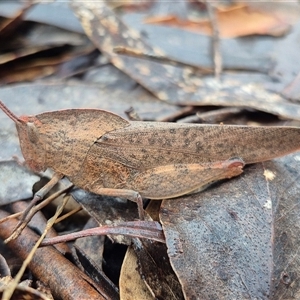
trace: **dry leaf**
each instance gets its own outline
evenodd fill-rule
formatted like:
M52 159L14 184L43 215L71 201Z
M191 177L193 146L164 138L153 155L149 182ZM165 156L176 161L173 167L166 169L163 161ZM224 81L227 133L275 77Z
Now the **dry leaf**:
M205 299L246 299L250 298L263 299L273 297L270 299L290 299L290 295L294 295L296 300L300 295L299 274L299 262L295 257L299 247L300 210L299 201L299 154L295 154L261 164L256 164L246 169L243 176L220 184L198 195L187 196L177 200L164 200L162 206L160 217L162 222L171 263L182 285L186 299L198 298Z
M155 242L143 239L144 240L134 239L133 242L133 247L138 258L139 270L141 276L149 289L156 299L175 300L182 300L183 296L181 286L173 270L167 257L166 245L162 243Z
M119 284L120 292L120 300L130 300L134 299L145 300L152 300L155 298L151 294L148 289L137 270L138 268L138 259L133 249L129 247L123 262L121 271Z
M256 34L279 36L287 32L290 28L288 21L269 11L267 12L252 8L244 4L237 4L225 9L217 8L216 18L219 30L220 37L227 38L231 38ZM180 27L180 28L210 35L212 34L211 21L209 20L200 21L184 20L180 19L176 16L169 15L167 16L149 17L145 19L146 23Z

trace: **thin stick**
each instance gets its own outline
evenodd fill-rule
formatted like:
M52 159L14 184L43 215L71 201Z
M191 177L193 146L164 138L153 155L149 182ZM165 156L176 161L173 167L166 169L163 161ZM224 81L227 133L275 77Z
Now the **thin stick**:
M19 271L15 277L10 283L4 291L3 293L2 300L9 300L13 294L26 269L32 259L33 256L39 246L48 232L52 227L56 220L63 210L68 200L68 197L65 197L63 201L58 207L55 214L52 218L48 220L46 227L43 233L34 246L27 257L24 261Z
M17 212L19 213L15 213L4 218L0 219L0 224L5 222L10 219L17 218L23 214L23 212Z
M219 78L222 71L222 58L220 48L220 43L219 32L218 23L216 17L215 9L208 0L205 0L206 5L210 21L211 21L212 33L212 42L213 56L214 68L215 78Z
M27 215L31 209L38 201L42 200L47 193L58 183L63 176L63 175L58 173L54 173L50 181L46 184L36 193L35 193L34 197L29 204L25 210L20 220L20 223L22 223L25 219Z
M76 208L65 214L58 218L57 219L55 223L55 224L60 222L66 219L70 216L77 213L78 212L82 210L82 207L77 207L79 208Z
M69 234L64 235L51 238L47 238L42 242L42 246L46 246L69 241L79 238L90 236L109 235L122 235L134 237L145 238L160 242L165 244L165 238L161 226L158 222L154 221L133 221L129 222L123 222L113 225L107 225L99 227L83 230Z
M27 213L26 218L21 221L13 231L13 233L3 242L7 243L12 240L18 237L34 215L35 215L36 212L40 210L51 202L66 191L74 185L72 184L70 184L70 185L63 189L55 193L47 198L39 204L31 208L29 212ZM27 210L28 209L24 210L27 211Z
M186 68L190 68L200 72L204 74L211 74L212 72L211 68L203 67L190 63L183 62L173 58L165 56L166 55L155 53L148 53L132 48L128 47L118 46L113 49L115 53L129 56L136 57L159 62L175 66Z

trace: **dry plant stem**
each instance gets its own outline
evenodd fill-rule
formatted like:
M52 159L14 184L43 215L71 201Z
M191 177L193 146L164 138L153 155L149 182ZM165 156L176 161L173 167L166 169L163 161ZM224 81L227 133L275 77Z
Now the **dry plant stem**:
M28 226L29 227L37 233L41 235L46 227L47 221L48 221L43 214L44 213L40 210L41 211L37 211L33 218L31 220ZM11 205L11 208L13 212L21 212L25 210L28 204L26 201L17 201ZM63 255L70 252L70 249L67 244L59 244L54 247ZM51 228L48 232L47 236L45 237L49 238L57 236L57 233L55 229ZM23 234L24 230L22 233Z
M137 198L137 203L139 218L140 220L144 220L145 218L145 216L143 206L143 201L141 196L139 194Z
M184 118L177 121L177 123L206 123L210 124L223 122L225 120L230 117L240 113L242 112L243 108L227 107L210 111L206 112L198 112L195 114Z
M131 222L123 222L115 225L98 227L85 230L52 238L46 239L42 242L41 246L46 246L69 241L76 239L88 236L105 235L124 235L129 236L149 239L163 243L165 243L165 240L162 229L159 223L155 221L133 221Z
M15 229L13 231L10 237L9 237L3 242L7 243L13 239L17 238L21 233L22 231L30 221L37 211L41 210L44 207L50 203L55 199L66 191L73 186L71 183L70 185L63 189L55 193L43 201L38 205L35 206L31 208L29 212L27 212L25 219L22 220L22 223L20 220L19 222ZM22 216L24 213L23 211ZM25 212L27 210L26 208Z
M22 223L25 219L27 215L31 209L38 201L42 200L47 193L56 185L63 176L62 174L55 173L52 177L50 181L34 195L34 197L31 201L27 208L25 210L20 220L20 223Z
M0 224L4 222L5 222L10 219L17 218L23 214L23 212L17 212L19 213L15 213L4 218L0 220Z
M55 225L56 224L64 220L73 215L82 210L82 207L77 207L79 208L76 208L67 213L62 216L56 219L58 220L55 221Z
M26 269L32 259L33 256L39 246L49 230L53 225L58 216L60 215L68 200L68 198L64 198L63 202L58 206L55 214L47 223L47 225L43 233L32 249L28 256L24 261L19 271L12 282L11 282L3 293L2 300L9 300L13 294Z
M175 112L168 116L157 119L157 121L162 122L167 122L174 121L178 119L184 117L182 116L191 114L195 112L195 110L193 106L187 106Z
M215 78L219 78L222 71L222 58L220 50L220 42L218 24L216 17L215 9L211 4L209 0L205 0L206 5L209 17L211 22L212 32L212 42L213 56L214 68Z
M200 121L205 122L205 123L210 122L213 120L215 123L224 121L226 119L234 115L238 114L242 112L243 108L231 107L228 107L219 109L211 111L210 111L203 113L197 113L196 115Z
M142 120L136 111L133 107L130 107L129 109L125 111L126 114L129 120L134 121L140 121Z
M146 59L153 61L162 62L160 63L169 64L175 66L194 69L195 71L199 71L204 74L211 74L212 70L208 68L202 67L198 65L193 65L189 63L182 62L172 58L156 53L146 53L136 49L122 46L118 46L113 49L115 53Z
M40 247L36 252L32 260L29 265L31 272L51 289L51 292L55 299L76 300L88 299L107 300L107 298L101 297L100 291L90 278L74 265L53 247L46 247L42 249ZM11 241L8 246L20 259L25 260L34 245L39 237L32 229L26 227L23 233L16 239ZM7 222L0 224L0 238L3 240L7 238L17 223L17 219L10 219ZM8 213L0 209L0 218L7 217Z

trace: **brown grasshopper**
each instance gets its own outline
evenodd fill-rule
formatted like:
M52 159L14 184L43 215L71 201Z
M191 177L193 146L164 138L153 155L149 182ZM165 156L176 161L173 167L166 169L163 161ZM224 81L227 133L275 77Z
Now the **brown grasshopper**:
M27 165L35 172L45 171L48 167L53 169L56 174L42 193L37 193L35 197L39 199L56 183L64 176L68 177L74 185L98 194L123 197L138 202L140 215L142 215L142 197L153 199L163 199L174 198L182 195L199 191L208 184L214 181L235 176L241 174L244 164L260 162L291 153L300 149L300 129L296 127L257 127L226 125L206 125L154 122L128 121L119 116L107 111L96 109L70 109L43 113L35 116L27 116L17 117L0 101L0 108L15 122L19 137L21 149Z

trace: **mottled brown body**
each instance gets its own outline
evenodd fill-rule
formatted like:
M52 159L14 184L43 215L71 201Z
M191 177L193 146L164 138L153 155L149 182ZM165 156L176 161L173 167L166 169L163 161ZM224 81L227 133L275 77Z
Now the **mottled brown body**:
M206 125L129 121L109 112L92 109L73 109L43 113L35 116L17 118L0 103L0 107L15 121L19 135L22 152L29 167L35 171L42 171L49 168L68 177L74 184L82 188L96 193L122 196L134 200L137 191L141 196L153 199L173 198L188 193L197 191L212 181L239 175L245 163L253 163L267 160L300 150L300 129L295 127L257 127L225 125Z

